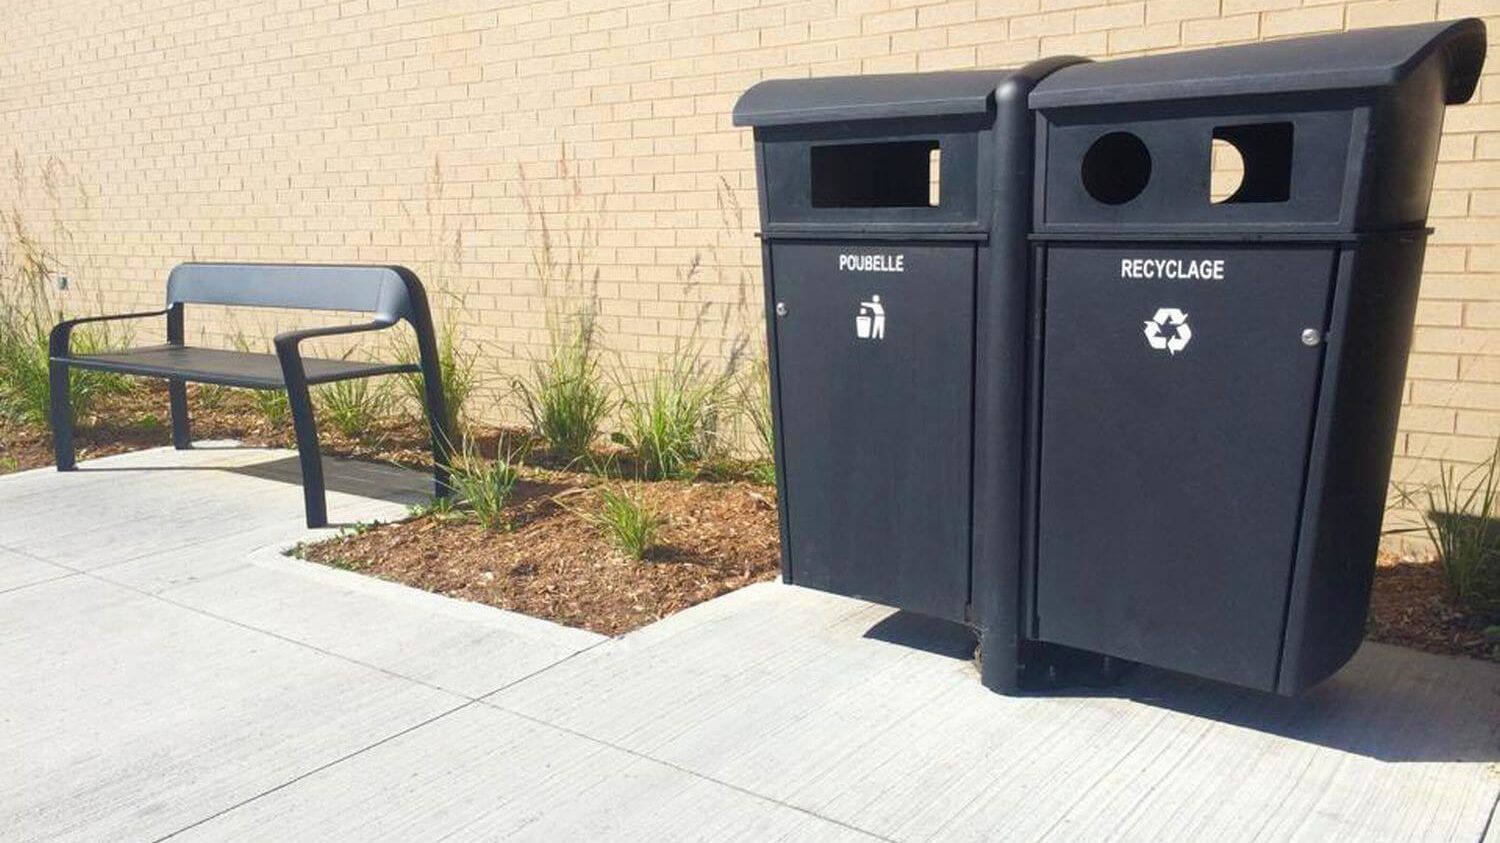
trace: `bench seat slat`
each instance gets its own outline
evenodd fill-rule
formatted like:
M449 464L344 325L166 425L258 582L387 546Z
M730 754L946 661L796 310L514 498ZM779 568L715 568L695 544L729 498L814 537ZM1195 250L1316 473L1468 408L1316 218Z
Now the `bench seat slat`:
M145 376L173 378L189 381L259 389L283 389L285 384L279 359L273 354L171 345L161 345L137 348L101 354L75 355L63 358L70 366ZM408 364L325 359L303 357L308 384L316 384L356 377L420 371L416 365Z

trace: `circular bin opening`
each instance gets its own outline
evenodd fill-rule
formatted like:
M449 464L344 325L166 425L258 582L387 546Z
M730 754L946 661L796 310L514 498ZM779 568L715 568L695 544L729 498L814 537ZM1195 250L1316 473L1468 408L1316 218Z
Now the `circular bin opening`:
M1114 132L1101 136L1092 144L1083 158L1081 175L1084 187L1093 198L1104 204L1115 205L1126 203L1137 197L1146 187L1151 175L1152 161L1147 147L1137 136L1128 132Z
M1210 201L1214 204L1220 204L1230 200L1242 187L1245 174L1245 163L1244 158L1238 147L1226 140L1216 138L1211 141Z

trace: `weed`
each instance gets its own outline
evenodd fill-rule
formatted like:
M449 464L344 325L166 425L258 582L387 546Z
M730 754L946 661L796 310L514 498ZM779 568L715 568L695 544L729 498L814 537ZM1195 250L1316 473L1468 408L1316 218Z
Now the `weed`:
M549 318L549 346L545 355L533 361L529 376L515 380L513 385L522 402L522 408L533 430L545 440L554 451L573 461L587 456L604 420L612 409L612 402L600 368L594 339L595 325L592 311L584 310L570 315L552 314Z
M1421 512L1424 520L1421 527L1437 551L1438 559L1452 597L1462 606L1484 617L1500 617L1500 519L1500 439L1486 460L1461 473L1451 464L1439 462L1439 480L1414 488L1398 488L1397 493L1403 505Z
M414 504L408 507L408 517L413 518L431 516L441 520L450 520L459 513L453 496L446 496L440 497L434 496L420 503Z
M739 404L742 416L748 420L755 435L755 443L758 447L758 458L751 466L748 473L754 481L766 485L774 485L776 481L774 458L775 450L775 437L772 408L769 364L766 358L762 359L745 369L741 387Z
M599 270L592 253L597 242L597 219L604 209L599 198L587 196L565 146L556 165L556 174L565 184L563 191L538 190L526 170L520 172L521 200L527 214L532 269L543 304L547 338L546 348L531 359L528 373L512 382L513 391L520 397L521 409L534 431L558 454L571 460L590 459L590 448L614 405L598 358L598 292Z
M503 530L509 527L506 508L519 478L519 460L517 452L502 452L493 460L486 459L477 453L470 442L466 440L453 459L450 468L449 488L471 511L476 521L489 530Z
M57 258L30 234L19 213L0 214L5 236L0 253L0 413L20 422L41 425L48 423L51 403L49 336L53 325L67 317L62 307L50 291L59 266ZM102 397L127 392L132 387L128 378L118 374L72 368L68 373L74 418L87 416ZM71 346L74 353L85 354L101 352L125 344L129 334L109 323L95 323L81 326L73 332Z
M429 172L420 214L426 221L430 258L422 263L423 283L431 298L437 343L436 356L446 409L445 428L449 438L463 437L471 404L481 385L476 370L479 349L469 347L459 326L460 318L468 312L466 295L457 288L457 281L462 277L465 253L462 221L455 230L450 227L450 215L444 211L446 188L441 159L436 156ZM401 385L409 406L417 408L422 418L426 418L425 382L420 372L401 375ZM420 354L414 337L407 333L398 335L396 353L401 362L414 365L420 362ZM414 224L418 223L419 212L403 203L400 211Z
M205 410L217 410L223 407L228 400L231 391L229 387L215 384L199 384L195 386L193 396L195 404Z
M367 435L393 408L395 400L388 381L365 378L354 378L337 381L318 387L313 399L323 419L346 438L359 439Z
M464 348L458 330L453 322L445 320L437 335L437 354L440 380L443 389L446 411L445 428L451 436L461 436L466 420L466 409L479 384L476 371L477 351ZM404 373L400 377L401 390L411 406L426 407L425 383L421 373ZM419 360L419 354L414 339L404 338L398 341L396 351L399 361L415 365Z
M775 439L771 399L769 362L763 358L745 369L740 392L740 406L744 415L750 422L760 449L760 455L768 459L774 455Z
M335 556L324 561L323 564L337 569L349 571L359 571L363 569L364 565L363 561L351 557L339 556Z
M249 390L252 403L267 425L271 427L280 427L286 424L290 416L290 407L288 395L284 390L257 390Z
M777 479L776 469L774 462L769 460L761 460L752 464L747 472L751 480L762 485L775 486Z
M601 507L591 518L601 526L612 543L632 558L639 560L643 558L647 551L658 544L664 520L655 509L622 487L618 489L603 488L599 491Z
M0 456L0 474L12 473L18 471L20 467L19 462L16 458L8 455Z
M339 538L348 538L360 536L377 528L385 523L377 519L369 521L359 521L349 525L341 526L337 534Z
M284 426L290 417L290 404L287 392L281 389L267 390L249 390L254 407L268 425L274 428ZM242 352L249 352L254 349L248 339L242 331L236 331L231 340L235 348Z
M635 457L644 476L650 479L675 478L688 476L697 461L714 456L719 450L719 423L729 408L729 377L710 373L699 352L674 353L658 363L656 370L643 379L622 386L621 430L615 434L615 440L628 448Z

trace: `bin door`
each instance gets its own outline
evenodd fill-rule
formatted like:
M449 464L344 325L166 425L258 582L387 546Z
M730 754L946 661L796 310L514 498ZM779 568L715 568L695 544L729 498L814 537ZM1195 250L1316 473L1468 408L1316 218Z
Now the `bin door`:
M962 620L968 596L975 249L968 244L777 243L771 245L773 296L785 312L775 316L781 441L790 582L943 617Z
M1303 330L1325 327L1335 262L1333 249L1289 246L1056 246L1046 252L1035 610L1039 638L1251 687L1273 689L1283 630L1323 348L1303 341Z

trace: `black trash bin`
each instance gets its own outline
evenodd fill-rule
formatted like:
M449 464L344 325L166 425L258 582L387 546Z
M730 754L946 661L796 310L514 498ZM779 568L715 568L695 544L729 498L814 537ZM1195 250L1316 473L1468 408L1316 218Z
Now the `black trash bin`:
M1470 99L1486 52L1484 27L1477 19L1325 36L1069 67L1044 79L1029 96L1037 118L1035 308L1031 499L1036 502L1022 617L1025 636L1290 695L1328 677L1351 657L1363 636L1427 230L1426 217L1445 105ZM1219 202L1209 196L1214 142L1234 148L1244 165L1239 187Z
M755 128L781 523L783 576L788 582L868 599L947 619L1004 629L1011 645L1018 627L1016 594L1021 542L1025 352L1033 131L1025 97L1039 78L1078 59L1054 59L1017 70L770 81L752 87L735 106L734 123Z

